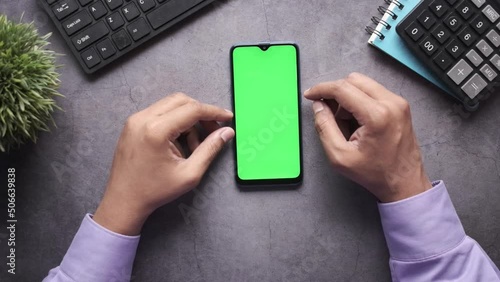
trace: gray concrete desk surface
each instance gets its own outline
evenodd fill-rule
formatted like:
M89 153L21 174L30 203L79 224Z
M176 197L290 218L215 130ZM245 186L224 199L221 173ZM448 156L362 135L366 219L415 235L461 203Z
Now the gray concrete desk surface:
M294 40L301 46L302 85L305 89L319 82L341 78L353 71L365 72L408 100L412 107L414 126L421 145L427 170L432 179L444 179L467 233L480 243L496 264L500 266L500 114L500 97L494 97L478 112L466 120L453 113L454 102L429 83L366 44L368 35L362 30L382 1L363 0L357 1L333 0L300 1L270 0L232 0L218 2L181 26L160 36L107 71L92 77L82 72L57 31L50 39L53 50L67 55L59 58L62 84L60 90L67 98L58 100L64 111L55 112L56 127L49 133L43 133L36 145L28 145L8 157L9 165L17 168L18 182L17 274L14 279L5 272L6 265L2 261L0 281L39 281L54 267L60 263L85 213L94 212L103 194L112 160L114 147L126 117L172 92L182 91L204 102L230 108L229 49L234 43L269 40ZM332 171L325 157L314 129L311 102L303 100L304 182L300 189L291 191L240 192L233 181L233 161L230 147L221 155L197 192L193 192L154 213L145 225L133 272L134 281L390 281L388 254L379 220L375 199L361 188ZM34 20L41 33L54 32L55 28L34 0L0 0L0 11L15 19L24 13L24 21ZM187 223L179 210L180 205L194 209ZM6 229L1 228L0 242L4 261L6 244Z

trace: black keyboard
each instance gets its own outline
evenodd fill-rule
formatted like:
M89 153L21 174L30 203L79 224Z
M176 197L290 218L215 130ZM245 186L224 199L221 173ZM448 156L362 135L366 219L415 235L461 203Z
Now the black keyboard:
M52 19L86 73L93 73L124 55L143 43L179 22L215 0L58 0L39 0Z
M487 99L495 90L500 80L500 22L500 6L498 1L488 0L423 0L407 17L400 22L396 29L398 33L404 40L409 47L450 89L457 98L469 109L476 109L480 102Z

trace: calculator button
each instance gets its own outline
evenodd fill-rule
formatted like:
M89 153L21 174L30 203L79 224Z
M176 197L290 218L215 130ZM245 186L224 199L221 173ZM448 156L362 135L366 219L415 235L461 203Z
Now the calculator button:
M493 51L493 50L484 40L480 40L478 44L477 43L476 48L478 48L485 57L489 57Z
M472 78L467 82L464 85L461 89L472 99L473 99L487 86L487 82L478 74L474 74Z
M462 59L446 74L456 83L454 84L460 85L463 80L472 73L473 69L472 68L466 61Z
M458 41L454 39L446 46L446 50L456 59L465 51L465 47Z
M427 30L431 28L434 24L436 22L436 18L427 10L425 10L419 15L418 20Z
M490 60L490 62L498 69L496 70L500 70L500 56L497 54L495 54Z
M491 7L491 5L487 5L483 10L482 12L492 23L496 22L496 21L500 16L496 10Z
M94 49L95 48L90 48L81 54L81 56L85 63L89 69L95 66L101 62L101 61L97 53Z
M125 22L119 12L116 12L106 17L106 20L112 30L115 30L124 25Z
M432 35L442 44L444 43L450 38L451 34L443 25L439 25L432 31Z
M447 1L450 5L454 5L458 0L447 0Z
M447 69L452 64L453 60L454 59L445 52L446 51L441 51L434 59L434 61L443 71Z
M472 0L472 1L476 6L477 8L481 8L481 6L487 1L485 0Z
M477 68L483 61L483 60L479 54L474 50L470 50L466 55L466 56L472 64L474 64Z
M480 69L482 73L490 82L494 80L497 76L497 73L487 64L486 64Z
M110 39L105 39L96 45L97 49L103 58L103 59L107 59L112 56L116 53L116 51Z
M462 24L462 20L456 14L452 14L445 20L445 24L453 31L456 31Z
M469 46L473 44L476 40L477 39L477 35L475 33L471 28L467 27L461 31L458 35L458 36L463 43L467 46Z
M499 29L500 31L500 22L496 25L497 29Z
M428 37L424 39L419 45L424 51L428 56L432 56L438 49L439 48L436 42L429 37Z
M456 8L461 16L466 20L470 18L474 13L472 6L468 0L465 0Z
M477 16L471 21L472 28L476 29L474 30L480 34L483 34L490 26L490 24L488 20L482 15L481 14Z
M107 14L107 10L101 1L99 1L89 7L89 9L91 13L96 20Z
M500 35L494 30L490 30L492 31L488 32L486 36L489 40L495 47L499 47L500 45Z
M429 7L434 14L438 17L440 18L441 17L447 12L449 8L448 7L444 2L443 0L437 0L433 2Z
M424 33L423 27L421 27L418 23L414 22L412 22L405 30L408 35L414 40L412 41L418 41Z

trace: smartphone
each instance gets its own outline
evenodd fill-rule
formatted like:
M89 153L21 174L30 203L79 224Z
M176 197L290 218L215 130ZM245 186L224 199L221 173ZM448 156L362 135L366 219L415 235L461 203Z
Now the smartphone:
M238 45L232 47L230 52L231 62L234 121L236 135L234 143L235 165L235 177L238 184L242 186L299 184L302 180L302 156L300 98L299 47L294 43L258 43Z

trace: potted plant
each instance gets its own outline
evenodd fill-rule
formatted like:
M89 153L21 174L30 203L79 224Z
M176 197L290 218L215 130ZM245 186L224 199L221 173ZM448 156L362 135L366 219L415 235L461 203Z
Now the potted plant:
M50 35L40 36L32 23L15 23L8 20L6 16L0 14L0 152L6 152L30 140L36 143L37 135L40 130L49 131L48 123L53 121L52 114L55 109L60 109L56 104L54 98L61 95L57 90L60 83L55 63L56 54L52 51L46 49Z

